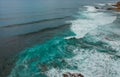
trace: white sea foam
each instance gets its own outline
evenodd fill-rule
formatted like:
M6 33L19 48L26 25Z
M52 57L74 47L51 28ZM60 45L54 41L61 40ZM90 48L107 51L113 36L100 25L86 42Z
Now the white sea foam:
M76 70L64 69L59 69L54 68L50 69L50 70L46 72L46 75L49 77L63 77L63 74L68 72L73 73L78 73L80 72Z
M63 38L65 39L70 39L75 37L73 36L69 36L67 37Z
M97 9L93 6L83 6L87 8L87 10L85 11L92 12L97 12Z
M99 26L101 26L109 24L116 20L117 17L115 16L113 16L103 12L91 12L91 9L95 8L91 6L92 7L88 6L90 7L86 6L89 8L87 12L81 12L79 15L81 16L82 14L85 18L86 16L86 19L83 19L79 18L70 22L72 23L71 27L71 30L77 35L74 37L78 38L82 38L83 37L92 30L93 30Z
M53 68L46 72L47 76L50 77L62 77L62 73L63 74L67 72L74 73L82 73L80 74L84 75L84 77L119 77L120 75L120 69L119 71L120 66L120 62L119 58L118 60L114 60L112 57L114 56L104 53L97 52L97 51L93 49L94 50L83 50L85 49L78 50L80 49L76 50L78 49L75 50L76 56L70 59L66 59L66 61L69 65L73 66L77 66L79 68L75 70L65 69L61 69Z
M97 50L93 48L92 50L87 49L83 49L75 47L77 48L72 52L77 55L72 58L66 59L64 60L71 66L76 66L77 68L76 70L66 69L67 68L61 69L57 68L53 68L47 71L46 74L49 77L63 77L62 74L67 73L65 72L76 73L80 73L86 77L120 77L120 69L119 71L120 65L120 60L113 57L115 56L111 54L98 52ZM87 33L89 33L93 36L94 36L98 35L96 34L101 32L96 32L98 31L95 29L99 27L110 26L107 24L113 23L116 19L117 18L116 16L112 16L106 13L102 12L94 12L92 11L96 9L94 9L90 7L88 10L88 11L80 13L80 15L82 15L87 18L83 19L85 18L79 18L73 21L71 21L72 25L71 26L71 30L76 34L75 38L80 38L84 37ZM104 40L104 35L102 36L98 36L99 40L103 40L105 42L109 44L109 46L110 46L117 51L120 51L120 41L114 41ZM65 38L68 39L73 38L73 36L72 36ZM96 39L98 40L97 37ZM117 54L119 54L118 52ZM100 37L102 38L99 38Z
M100 3L96 5L105 6L105 4L104 3Z
M115 55L120 56L120 41L117 40L116 42L116 40L112 41L110 41L106 40L106 42L110 45L113 50L117 51L115 54Z

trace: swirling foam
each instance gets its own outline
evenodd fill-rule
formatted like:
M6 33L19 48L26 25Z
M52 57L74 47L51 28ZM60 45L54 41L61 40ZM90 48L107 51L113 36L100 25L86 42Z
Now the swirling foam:
M96 11L94 7L90 6L87 6L88 10L85 12L83 12L79 13L79 16L83 16L87 18L82 19L84 18L80 19L82 18L79 18L70 22L72 23L71 27L71 30L77 35L74 37L78 38L81 38L85 36L86 34L92 30L93 30L98 27L101 26L109 24L116 20L117 17L115 16L113 16L103 12L94 12L92 11Z
M62 73L63 74L67 72L74 73L80 73L84 75L86 77L119 77L120 75L120 70L117 68L120 68L120 61L119 59L115 59L114 56L106 53L102 53L95 50L96 49L88 50L81 49L78 49L74 50L74 53L77 54L76 56L70 59L66 59L66 60L69 65L74 67L74 66L78 68L75 70L65 69L61 69L53 68L46 72L46 73L48 76L49 77L62 77Z
M97 31L96 31L98 27L110 26L106 24L109 24L115 21L116 20L116 16L113 16L103 12L94 12L90 10L90 9L94 9L90 7L90 8L89 11L80 12L77 19L73 21L71 21L72 25L71 26L71 31L73 31L76 35L77 36L73 36L67 37L68 40L60 39L62 38L56 39L56 38L45 44L37 46L28 50L24 51L22 55L20 55L15 67L11 73L9 77L15 77L19 75L19 77L33 76L34 77L43 77L42 74L46 77L47 74L47 77L62 77L62 74L67 72L74 73L80 73L84 75L86 77L120 77L120 70L117 68L120 68L120 62L119 58L116 58L116 55L107 53L110 49L109 50L106 48L102 47L101 42L104 42L108 44L113 48L111 49L116 49L116 51L119 51L120 47L119 49L120 44L117 43L120 41L109 41L105 39L102 39L108 34L101 36L101 32ZM43 64L48 66L48 69L44 71L46 72L41 72ZM98 50L102 50L103 49L107 52L103 53ZM77 38L83 38L81 39L69 39L74 37ZM67 67L61 68L62 65ZM90 37L86 35L88 34L91 36ZM75 54L74 55L74 56L71 55ZM84 37L87 36L86 38ZM87 39L87 43L86 41ZM99 42L100 40L100 44ZM39 64L39 68L38 66Z
M110 51L106 49L108 48L105 48L106 52L104 53L102 53L97 50L97 46L94 47L96 48L88 49L86 47L86 49L78 47L77 46L75 50L73 50L74 54L76 54L73 58L65 59L65 60L71 67L75 67L78 69L70 69L66 68L62 69L57 68L53 68L47 71L46 74L49 77L62 77L62 73L63 74L67 72L74 73L80 73L84 75L86 77L120 77L120 70L117 68L120 68L120 61L117 57L116 59L116 54L118 54L120 51L120 41L114 40L111 41L109 37L108 38L104 38L107 37L107 33L101 35L102 33L98 31L97 30L98 27L102 27L102 30L104 26L108 26L115 21L117 17L115 16L110 15L107 13L101 12L97 12L94 7L91 6L88 10L89 11L81 12L80 12L79 16L80 16L79 18L73 21L71 21L72 25L71 24L71 29L76 35L77 36L73 36L67 37L67 39L74 38L72 37L78 38L82 38L86 36L87 34L91 34L92 35L91 37L95 39L89 40L90 41L88 42L101 41L103 42L108 44L107 45L111 47L111 49L117 51L117 53L113 52L114 54L112 54L106 53ZM81 14L82 16L84 18L81 18ZM106 31L102 31L103 33ZM89 37L87 38L89 39ZM102 50L102 47L101 48Z

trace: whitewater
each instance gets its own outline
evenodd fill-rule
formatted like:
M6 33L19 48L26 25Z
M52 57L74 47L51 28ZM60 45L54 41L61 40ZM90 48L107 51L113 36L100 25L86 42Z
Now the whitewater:
M120 37L119 24L120 18L119 14L111 11L111 12L106 11L101 9L97 9L93 6L83 6L84 9L80 9L78 13L74 16L75 20L68 21L65 23L71 23L70 28L70 32L69 36L65 36L61 37L57 36L44 44L35 46L36 47L30 48L28 49L19 54L19 56L14 68L13 67L11 74L7 77L63 77L63 74L68 72L73 73L80 73L86 77L120 77L120 69L119 71L120 65Z

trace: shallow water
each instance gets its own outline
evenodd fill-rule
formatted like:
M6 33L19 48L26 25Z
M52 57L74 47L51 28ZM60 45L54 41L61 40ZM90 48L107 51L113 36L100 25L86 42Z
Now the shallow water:
M19 10L15 13L24 12L19 14L23 14L23 21L20 21L18 19L12 23L11 20L17 18L12 16L9 18L4 18L4 16L8 15L14 11L8 13L6 12L5 15L0 16L3 17L0 21L8 21L8 23L2 23L1 25L1 38L5 38L12 37L20 35L24 35L24 38L29 36L30 37L36 37L34 41L40 41L43 39L39 40L38 40L37 36L39 36L40 32L36 33L37 30L54 27L61 25L64 26L63 24L68 24L70 25L64 28L59 27L54 30L48 35L49 34L46 34L49 30L45 30L45 35L43 36L48 36L49 40L45 40L42 44L40 43L29 41L27 42L31 42L34 46L30 48L27 48L22 51L18 54L16 55L18 56L14 66L8 77L62 77L62 73L63 74L67 72L76 73L80 73L86 77L120 77L120 70L117 68L120 68L120 33L119 35L120 31L119 32L120 26L119 27L120 21L120 15L117 13L111 11L99 10L96 9L92 6L100 4L101 3L110 2L114 2L109 0L99 2L95 0L95 1L88 3L86 1L82 3L75 0L76 1L66 1L61 5L65 6L61 6L60 2L55 0L52 0L52 1L48 1L48 3L41 1L43 3L48 4L48 6L43 5L39 9L43 7L49 7L49 9L43 9L43 14L45 13L56 11L58 13L52 13L50 19L49 17L45 15L46 19L39 18L37 14L35 20L33 19L31 20L29 16L24 17L25 14L34 14L35 13L27 13L30 11L25 12L26 8L22 9L22 11ZM32 7L34 4L32 5L25 5L20 7L30 7L29 9L32 9L39 6L37 5L34 6L36 7ZM2 31L2 30L5 31L6 29L12 33L4 35L3 36ZM17 28L22 30L22 32L16 32L17 31L16 27ZM34 9L33 11L38 11L38 9ZM40 25L45 25L44 27L40 27ZM42 13L40 13L42 17L45 18L42 14ZM63 11L65 10L69 10L67 12ZM57 25L55 26L48 26L50 25ZM27 44L25 44L25 46L30 46ZM54 3L56 5L50 5ZM4 9L3 9L4 11L9 11ZM59 13L63 15L58 15ZM20 16L20 20L22 19ZM23 36L19 36L19 38L21 37ZM60 10L61 8L61 11L57 11ZM54 35L51 37L49 36ZM61 31L58 30L61 29ZM14 33L15 30L16 33ZM31 0L30 3L32 2ZM51 10L54 9L53 11ZM5 26L2 25L7 25ZM14 31L12 30L15 29ZM31 29L29 30L26 29ZM25 39L28 40L30 39Z
M68 36L63 36L61 37L57 36L44 44L38 45L32 48L26 50L19 54L19 57L15 67L9 76L10 77L26 77L30 76L35 77L41 76L42 77L62 77L62 73L63 74L67 72L80 73L84 75L86 77L119 77L120 75L119 73L120 71L118 68L120 68L120 64L119 66L120 60L120 35L118 34L119 30L116 34L116 30L118 30L116 22L119 23L117 20L119 20L119 16L114 13L115 12L111 13L103 11L96 12L92 12L88 10L84 11L80 10L76 17L76 20L70 21L71 22L70 31ZM90 6L86 8L90 8L93 6ZM73 32L72 34L70 33Z

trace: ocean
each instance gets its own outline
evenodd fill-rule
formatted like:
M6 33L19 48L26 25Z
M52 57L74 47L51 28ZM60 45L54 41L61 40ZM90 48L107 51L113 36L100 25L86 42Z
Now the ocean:
M30 0L20 0L22 1L14 0L0 0L0 77L63 77L63 73L64 74L68 72L73 73L79 73L86 77L120 77L120 34L120 13L113 11L104 10L107 5L108 4L117 2L117 0L99 0L101 1L95 0L39 0L34 1ZM102 9L97 9L94 7L99 7Z

